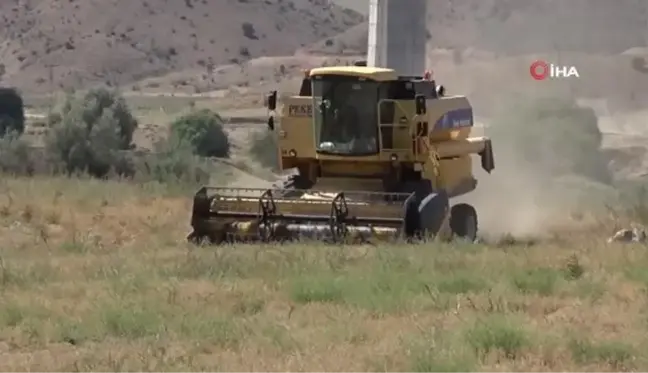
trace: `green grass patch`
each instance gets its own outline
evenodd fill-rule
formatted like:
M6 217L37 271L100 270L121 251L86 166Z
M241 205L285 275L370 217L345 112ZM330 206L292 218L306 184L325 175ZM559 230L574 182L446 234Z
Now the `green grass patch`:
M641 264L635 264L633 265L629 265L624 271L626 278L644 287L648 287L648 266Z
M454 295L464 293L474 293L484 291L489 288L488 281L480 278L477 274L473 275L466 272L439 274L428 272L421 268L417 270L413 268L404 269L384 267L367 268L365 272L361 267L348 270L343 272L333 273L329 272L299 276L290 281L289 295L293 301L300 304L313 303L330 303L343 304L381 313L388 313L405 311L409 309L422 309L427 307L440 308L447 308L450 304L449 299Z
M447 330L441 330L436 328L432 328L409 340L404 346L409 355L409 370L415 372L467 372L476 370L478 363L476 356L462 338L460 334L454 333Z
M551 268L535 268L518 272L513 275L512 281L517 290L525 294L536 294L544 296L549 296L556 293L563 279L563 274L561 271Z
M508 359L514 359L518 357L525 347L529 347L531 343L531 338L528 332L523 328L522 324L508 317L498 315L479 319L469 328L465 332L465 337L467 342L474 350L476 354L483 357L488 354L494 351L502 351Z
M615 369L621 370L630 369L636 352L632 346L620 341L614 341L594 342L582 339L572 339L569 344L569 349L574 360L579 363L607 363Z

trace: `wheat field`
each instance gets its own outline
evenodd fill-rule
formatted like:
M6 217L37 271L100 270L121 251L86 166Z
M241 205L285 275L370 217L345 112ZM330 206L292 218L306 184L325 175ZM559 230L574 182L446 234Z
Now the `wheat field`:
M282 246L252 246L193 247L186 243L192 190L114 181L41 177L26 179L3 177L0 182L0 298L0 370L111 371L267 370L316 371L532 371L585 370L606 371L644 370L648 368L646 293L648 282L648 256L644 246L608 245L594 233L562 234L548 240L519 242L511 240L488 244L437 244L340 247L306 243Z

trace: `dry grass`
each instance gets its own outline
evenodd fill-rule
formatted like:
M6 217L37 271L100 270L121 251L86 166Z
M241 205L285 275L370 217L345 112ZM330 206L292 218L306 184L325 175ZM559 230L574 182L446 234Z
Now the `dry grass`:
M1 178L0 187L0 303L0 370L115 370L206 370L385 371L554 370L648 370L646 291L648 284L648 256L644 246L605 246L597 236L586 239L566 238L559 243L490 246L472 245L348 247L344 248L319 245L209 247L190 247L184 241L189 222L190 191L170 191L159 185L140 186L90 180Z

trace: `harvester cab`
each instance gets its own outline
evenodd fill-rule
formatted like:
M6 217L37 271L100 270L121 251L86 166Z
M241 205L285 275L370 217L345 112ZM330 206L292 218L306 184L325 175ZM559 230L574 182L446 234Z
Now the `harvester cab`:
M358 65L316 68L306 72L298 95L282 99L279 108L276 90L266 97L266 105L270 112L267 127L277 135L279 170L295 170L294 175L267 190L203 188L195 195L190 240L208 239L213 242L231 241L284 240L313 236L338 242L342 241L400 237L408 239L434 236L446 238L454 236L475 240L477 232L477 217L475 209L467 204L450 205L449 199L475 190L477 182L472 173L472 155L479 155L483 169L490 173L495 166L490 138L469 136L474 124L473 109L465 96L446 96L444 88L436 84L430 73L420 76L399 76L394 70Z

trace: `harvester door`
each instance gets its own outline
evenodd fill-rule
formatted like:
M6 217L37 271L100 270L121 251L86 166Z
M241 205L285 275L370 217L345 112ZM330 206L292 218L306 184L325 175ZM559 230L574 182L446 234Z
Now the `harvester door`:
M409 130L409 126L410 120L406 112L398 102L393 100L382 100L379 104L379 118L380 146L382 151L405 151L411 148L411 142Z
M393 126L395 114L395 102L390 100L384 100L379 102L379 113L380 149L384 151L393 148Z

